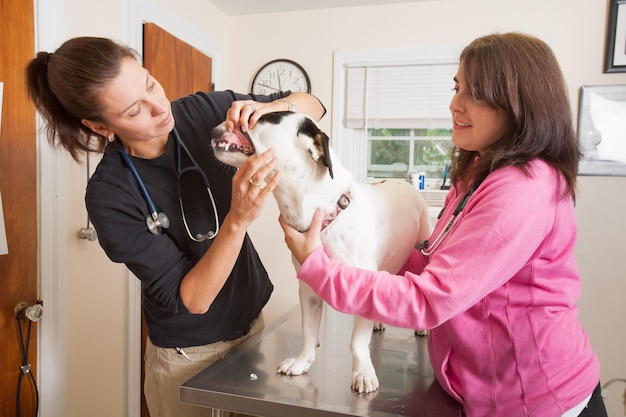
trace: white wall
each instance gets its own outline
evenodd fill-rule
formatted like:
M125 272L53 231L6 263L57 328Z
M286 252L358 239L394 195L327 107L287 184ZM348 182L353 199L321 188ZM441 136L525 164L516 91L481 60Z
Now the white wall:
M301 63L310 75L314 93L324 102L329 112L321 124L328 133L338 120L331 120L333 51L362 48L405 48L436 45L462 47L478 36L495 31L519 30L541 37L554 49L569 84L572 106L577 109L578 88L582 85L607 84L626 84L626 74L602 74L607 0L446 0L344 9L334 9L227 18L206 0L153 0L152 4L222 43L224 48L223 77L222 87L247 92L251 78L262 64L276 58L289 58ZM78 240L77 233L87 223L83 199L85 181L85 167L69 163L67 177L67 310L68 362L67 417L126 415L127 276L124 267L110 263L96 243ZM581 318L601 359L603 380L626 376L626 362L624 358L626 307L620 297L626 293L625 260L622 239L626 234L626 226L618 211L625 203L626 178L580 177L577 211L580 231L577 253L583 278L583 294L580 301ZM265 315L272 320L296 304L297 286L289 256L276 220L278 213L272 202L250 232L277 288ZM110 0L105 7L95 0L65 0L66 36L99 35L129 41L132 37L128 23L131 0ZM609 392L607 403L610 417L622 416L621 395L624 387L616 384Z

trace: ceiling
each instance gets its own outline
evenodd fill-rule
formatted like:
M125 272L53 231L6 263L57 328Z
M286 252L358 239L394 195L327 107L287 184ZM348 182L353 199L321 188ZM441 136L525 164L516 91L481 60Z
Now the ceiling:
M362 6L420 2L426 0L210 0L216 7L229 16L237 16L258 14L321 9Z

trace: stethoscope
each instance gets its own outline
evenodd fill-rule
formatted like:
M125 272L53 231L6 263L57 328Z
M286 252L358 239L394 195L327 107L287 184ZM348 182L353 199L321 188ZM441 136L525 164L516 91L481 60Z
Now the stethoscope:
M181 196L179 199L183 221L187 233L192 240L196 242L201 242L215 237L219 230L219 222L216 205L209 184L208 179L197 163L180 137L176 129L174 127L173 132L177 148L177 175L179 180L184 173L190 171L195 171L201 175L209 195L213 209L216 227L214 231L209 231L205 234L197 234L193 235L190 230L184 211L183 203ZM146 218L146 224L148 229L153 235L160 235L163 229L167 229L170 225L169 217L163 212L158 212L154 203L144 183L134 165L134 164L122 145L118 141L117 146L124 160L129 168L139 187L147 204L150 213ZM182 169L182 159L181 150L183 150L193 165Z
M432 244L427 240L417 246L423 255L430 256L441 244L448 235L459 218L459 214L463 211L469 199L476 189L478 185L473 185L465 194L456 207L451 218L446 226L439 234ZM439 219L443 214L445 210L445 206L440 212L437 218Z

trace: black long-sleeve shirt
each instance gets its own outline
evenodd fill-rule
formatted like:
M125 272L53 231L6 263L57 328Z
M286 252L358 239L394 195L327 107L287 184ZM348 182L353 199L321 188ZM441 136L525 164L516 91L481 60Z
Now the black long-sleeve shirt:
M177 149L174 134L170 133L167 151L156 159L143 159L130 156L157 209L168 215L171 225L159 235L151 234L146 225L146 218L149 214L147 203L134 177L116 147L108 146L102 159L88 183L85 199L90 219L97 231L100 244L112 261L123 263L141 280L142 306L150 339L153 344L162 347L183 347L201 345L239 337L269 300L273 286L248 235L246 235L239 256L227 281L207 312L203 314L190 314L181 299L179 288L185 275L210 247L212 239L198 243L190 239L184 227L180 208L176 156ZM225 120L227 111L235 100L252 100L268 102L285 96L289 93L279 93L268 96L244 95L225 92L197 93L171 102L176 130L198 164L207 176L217 209L220 225L229 210L231 199L231 180L236 170L219 162L214 156L210 144L211 130ZM199 187L197 192L205 201L207 190ZM213 210L208 206L204 215L214 218Z

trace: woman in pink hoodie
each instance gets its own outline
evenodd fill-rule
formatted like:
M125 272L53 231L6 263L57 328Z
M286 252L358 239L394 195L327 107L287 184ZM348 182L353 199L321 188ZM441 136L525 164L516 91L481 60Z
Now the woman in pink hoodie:
M297 275L335 309L400 327L430 329L429 352L437 379L444 389L461 404L467 417L540 417L607 416L600 393L600 364L578 319L577 301L582 284L574 255L577 233L574 208L578 162L581 155L573 128L565 82L555 56L547 44L534 37L519 33L491 34L474 40L463 50L454 83L455 94L450 104L453 122L452 188L447 196L444 210L429 241L420 244L397 275L354 268L331 259L321 245L320 230L323 213L318 209L308 232L300 233L281 221L288 247L302 265Z

